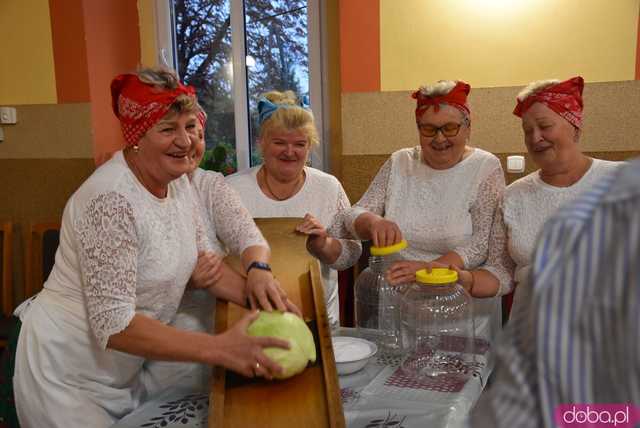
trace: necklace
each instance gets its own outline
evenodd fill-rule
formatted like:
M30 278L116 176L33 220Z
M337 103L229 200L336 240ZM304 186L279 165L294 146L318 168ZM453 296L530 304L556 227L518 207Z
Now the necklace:
M284 197L280 197L273 191L268 182L266 168L262 167L263 176L263 180L266 187L270 194L278 201L283 201L288 199L295 195L298 190L298 187L301 181L305 177L302 174L296 181L292 192L288 196Z

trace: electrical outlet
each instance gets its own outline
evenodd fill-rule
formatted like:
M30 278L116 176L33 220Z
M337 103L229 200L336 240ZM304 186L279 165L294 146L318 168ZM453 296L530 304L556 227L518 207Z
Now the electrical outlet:
M16 109L12 107L0 107L0 124L16 124L17 120Z
M512 173L523 173L525 170L525 160L524 156L518 155L507 156L507 172Z

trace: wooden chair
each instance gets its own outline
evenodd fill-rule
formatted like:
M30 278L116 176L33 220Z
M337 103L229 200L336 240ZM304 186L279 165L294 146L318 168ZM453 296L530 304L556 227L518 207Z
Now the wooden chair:
M55 254L59 244L60 222L44 222L31 224L26 246L25 263L25 299L29 298L41 290L52 269L55 262Z
M256 223L271 246L273 271L290 299L301 309L304 318L315 336L318 357L316 362L302 373L286 380L271 382L259 379L247 379L218 367L214 371L210 398L209 427L222 428L240 426L260 426L264 428L288 426L323 427L344 427L345 423L325 303L319 262L306 251L306 236L295 233L295 228L302 218L270 218L266 219L256 219ZM216 333L222 333L248 311L236 305L219 301L216 308ZM238 269L240 261L236 258L227 258L230 264Z
M13 225L11 221L0 222L0 249L1 253L0 274L0 295L2 312L0 316L0 347L4 348L7 342L10 324L9 320L12 315L14 307L13 303L12 262L13 230Z

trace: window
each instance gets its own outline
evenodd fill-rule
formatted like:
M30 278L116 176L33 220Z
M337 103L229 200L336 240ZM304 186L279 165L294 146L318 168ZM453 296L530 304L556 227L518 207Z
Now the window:
M199 101L208 115L206 134L207 151L201 167L228 174L261 163L260 155L256 145L257 119L256 107L259 96L269 90L292 90L300 97L310 98L320 135L322 138L322 98L320 41L320 0L159 0L157 21L160 57L166 64L175 68L184 82L196 88ZM326 163L322 154L318 152L312 155L312 165L321 169Z

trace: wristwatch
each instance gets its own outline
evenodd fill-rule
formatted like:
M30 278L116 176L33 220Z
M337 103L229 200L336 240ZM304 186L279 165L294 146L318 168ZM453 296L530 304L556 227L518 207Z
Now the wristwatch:
M271 267L268 263L257 261L253 261L248 267L246 271L247 275L249 273L251 269L255 268L261 270L272 271Z

